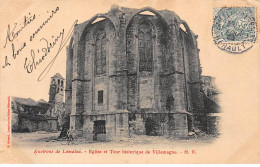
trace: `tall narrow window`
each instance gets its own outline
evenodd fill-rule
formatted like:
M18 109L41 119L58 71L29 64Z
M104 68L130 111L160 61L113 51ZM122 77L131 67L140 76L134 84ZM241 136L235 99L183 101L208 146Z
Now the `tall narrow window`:
M101 46L102 44L101 48L102 52L101 50L101 54L102 58L101 56L102 68L102 74L105 73L106 73L106 40L105 35L102 39L102 42Z
M153 63L153 52L152 41L151 34L148 32L147 31L145 38L146 42L145 43L146 59L146 70L148 71L152 71Z
M106 36L105 32L103 28L99 28L96 33L96 47L95 68L96 75L105 74L106 72Z
M152 31L151 26L148 21L144 20L141 22L140 22L138 30L138 40L139 58L139 71L152 71L153 69L153 47L152 36L151 38Z
M99 91L98 92L98 104L103 104L103 90Z

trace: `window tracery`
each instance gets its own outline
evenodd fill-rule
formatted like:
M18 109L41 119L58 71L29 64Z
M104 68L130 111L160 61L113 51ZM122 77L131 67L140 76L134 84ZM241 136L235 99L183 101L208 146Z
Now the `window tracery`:
M138 29L138 41L139 59L139 71L150 71L150 73L153 69L153 49L152 32L152 28L148 21L144 20L140 22Z
M95 57L95 69L96 75L98 75L105 74L106 72L106 34L104 29L100 27L96 33L96 40Z

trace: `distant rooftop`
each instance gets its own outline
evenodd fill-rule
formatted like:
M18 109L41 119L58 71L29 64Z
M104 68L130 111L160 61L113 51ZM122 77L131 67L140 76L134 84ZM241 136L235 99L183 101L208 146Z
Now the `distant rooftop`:
M202 78L216 78L208 75L201 75Z
M47 104L49 105L47 102L42 99L38 101L36 101L30 98L24 98L16 97L12 97L13 101L16 101L14 102L18 103L22 105L33 106L38 106L40 102L42 104Z
M37 102L46 103L47 103L45 100L41 99Z
M59 78L64 80L64 78L58 73L55 74L55 75L50 78Z

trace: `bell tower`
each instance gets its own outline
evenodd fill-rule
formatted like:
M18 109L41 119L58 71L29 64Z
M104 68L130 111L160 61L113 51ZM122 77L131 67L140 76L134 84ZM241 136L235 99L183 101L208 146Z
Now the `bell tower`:
M50 82L49 97L49 103L53 105L53 107L52 112L50 116L57 116L57 117L63 112L64 108L63 104L64 104L63 100L64 96L64 78L58 73L57 73L52 77L51 78Z

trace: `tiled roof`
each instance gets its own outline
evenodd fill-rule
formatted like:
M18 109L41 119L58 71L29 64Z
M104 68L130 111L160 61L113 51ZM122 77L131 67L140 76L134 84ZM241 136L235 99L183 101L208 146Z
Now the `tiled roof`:
M32 106L44 106L48 105L46 106L51 105L42 99L38 101L36 101L30 98L24 98L16 97L12 97L12 100L21 105Z
M37 102L30 98L24 98L16 97L12 97L13 101L15 101L15 102L20 104L23 105L33 106L37 106L39 104Z
M38 114L43 115L46 117L45 115L52 105L51 104L46 102L43 100L42 99L38 101L34 101L33 99L29 98L12 97L12 101L18 106L14 110L18 109L16 110L24 111L20 114L26 114L26 112L29 112L29 115L34 115L35 119L36 118Z

